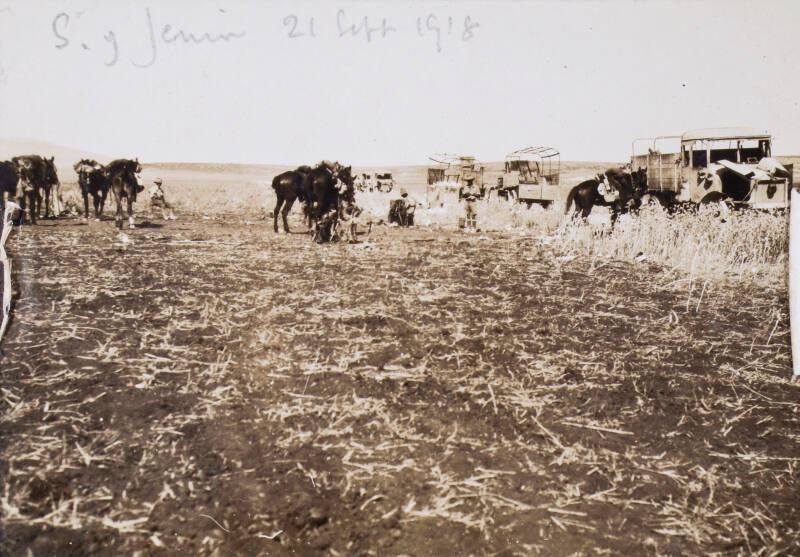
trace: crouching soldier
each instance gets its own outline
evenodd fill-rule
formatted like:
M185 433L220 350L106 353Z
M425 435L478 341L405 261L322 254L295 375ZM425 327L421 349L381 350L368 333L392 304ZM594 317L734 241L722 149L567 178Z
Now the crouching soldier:
M165 194L162 188L162 181L160 178L156 178L153 183L149 191L151 209L160 208L162 213L162 218L165 220L175 220L176 218L172 206L168 204L165 198Z
M364 213L363 209L353 202L349 202L344 205L341 211L341 215L337 224L337 235L349 243L357 243L358 230L358 225L367 226L367 237L371 233L372 221L367 214Z
M459 200L463 201L465 210L465 228L469 231L477 231L477 202L481 195L480 189L474 182L474 178L470 177L465 179L465 183L459 191Z

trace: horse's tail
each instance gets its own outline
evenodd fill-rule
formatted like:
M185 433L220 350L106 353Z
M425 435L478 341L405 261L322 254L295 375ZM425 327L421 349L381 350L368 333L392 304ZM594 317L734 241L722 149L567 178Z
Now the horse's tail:
M569 213L570 206L571 206L574 200L576 193L576 191L577 187L573 187L570 191L567 197L565 209L565 215Z

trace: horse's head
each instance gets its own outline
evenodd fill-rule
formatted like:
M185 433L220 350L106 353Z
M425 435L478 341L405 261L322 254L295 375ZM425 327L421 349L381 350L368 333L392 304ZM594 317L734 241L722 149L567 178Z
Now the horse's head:
M610 169L606 172L606 176L611 187L618 192L620 200L626 203L635 203L639 201L646 191L646 180L647 182L646 169L639 168L636 172L624 167L618 169Z
M353 202L355 198L355 187L354 189L355 178L352 174L352 167L350 166L344 167L339 164L339 169L335 172L334 177L343 187L339 187L340 194L346 201Z
M632 172L632 177L633 183L635 190L642 194L647 191L647 169L645 168L639 167L636 171Z
M54 162L54 157L50 157L49 159L45 158L44 160L45 172L44 170L45 182L46 184L53 185L60 184L57 174L57 171Z
M298 167L297 167L295 171L296 172L305 175L309 174L312 170L311 166L306 165L302 165Z

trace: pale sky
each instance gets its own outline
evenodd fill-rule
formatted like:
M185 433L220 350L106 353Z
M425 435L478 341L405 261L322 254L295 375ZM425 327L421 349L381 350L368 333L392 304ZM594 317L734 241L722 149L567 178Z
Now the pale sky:
M424 164L429 154L445 151L472 154L483 160L501 160L508 151L532 145L552 145L561 150L563 160L626 160L633 138L680 133L689 129L722 126L754 126L774 133L776 154L800 154L800 42L797 38L800 3L791 1L531 2L238 2L15 1L0 0L0 136L33 138L113 156L137 156L144 161L243 162L296 164L330 158L354 164ZM216 43L187 44L175 35L178 30L196 34L244 33ZM380 28L383 18L392 30L352 36L346 30L366 17L371 27ZM149 39L148 6L156 43L155 56ZM288 38L293 22L296 15L298 38ZM441 33L438 53L434 30L438 24ZM465 22L470 24L472 37L464 40ZM311 16L316 37L308 36Z

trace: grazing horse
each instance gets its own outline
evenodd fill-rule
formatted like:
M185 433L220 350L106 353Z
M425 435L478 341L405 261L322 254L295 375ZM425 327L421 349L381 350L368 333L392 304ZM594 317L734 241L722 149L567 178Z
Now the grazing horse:
M50 196L53 186L59 186L59 181L54 163L54 156L48 159L35 155L30 155L11 158L16 166L22 191L18 193L20 204L24 213L27 204L31 223L36 225L36 218L41 216L42 192L46 201L45 217L49 216L50 210Z
M115 225L120 230L123 226L123 210L122 205L123 197L127 202L127 211L129 223L129 228L135 228L133 212L133 204L136 200L136 195L144 189L139 184L139 180L137 175L141 172L141 166L137 159L133 160L125 159L117 159L108 164L106 168L107 178L110 184L116 203Z
M313 227L313 238L319 243L331 240L342 205L339 202L354 203L355 199L354 178L351 172L351 167L344 167L337 163L328 163L324 161L306 175L304 183L304 194L308 207L308 211Z
M8 200L12 200L16 197L17 185L19 178L17 166L13 161L2 161L0 164L0 215L4 214L5 204L5 198L7 193Z
M89 205L88 198L91 193L93 200L95 219L99 221L103 211L110 184L105 168L96 161L89 159L83 159L77 163L73 167L77 174L80 188L84 203L84 218L89 218Z
M307 175L312 171L311 167L303 165L292 171L288 171L278 175L272 180L272 187L275 191L277 200L274 212L274 232L278 233L278 214L282 214L284 231L288 234L289 232L287 217L295 201L299 198L303 207L304 214L308 217L308 206L304 191L304 182ZM310 227L310 220L307 221Z

